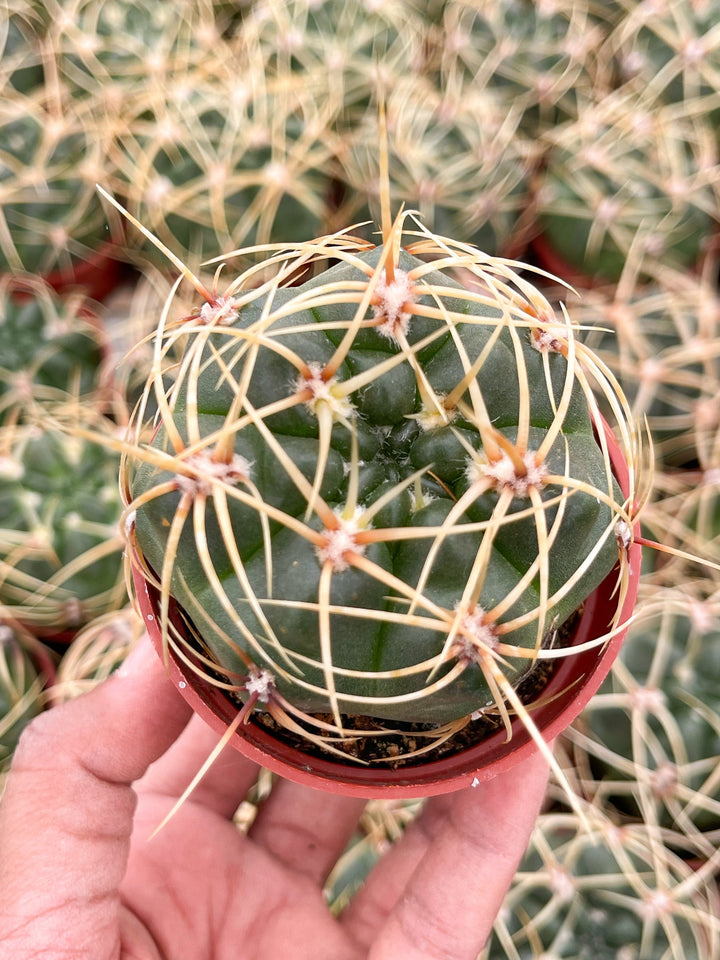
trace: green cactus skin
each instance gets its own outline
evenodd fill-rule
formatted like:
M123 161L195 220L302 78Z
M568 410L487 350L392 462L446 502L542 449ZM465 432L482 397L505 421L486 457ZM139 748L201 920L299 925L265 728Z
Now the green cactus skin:
M6 766L13 753L22 732L27 725L42 709L40 694L43 686L43 681L30 656L13 629L0 621L0 771Z
M119 456L96 443L50 429L31 426L7 429L0 436L0 590L0 600L18 621L39 634L55 634L75 630L94 616L121 605L124 595L121 552L122 542L118 526L121 510L117 481Z
M528 668L523 656L570 615L619 560L614 525L622 510L614 482L594 435L585 393L567 377L568 363L562 353L533 347L533 310L524 298L504 299L501 288L483 305L452 278L403 251L390 283L380 262L388 250L345 250L342 262L298 287L244 292L207 303L198 316L169 327L170 338L186 337L186 353L150 449L139 448L126 487L141 555L181 606L213 658L232 677L269 670L280 694L299 709L434 723L452 721L493 703L493 687L484 674L495 649L503 652L503 670L516 679ZM367 314L371 327L351 325L370 279L390 284ZM537 563L540 529L552 532L547 565ZM526 461L516 470L497 442ZM357 387L344 399L342 382L357 377ZM457 528L491 522L486 541L481 528ZM545 442L543 463L533 457ZM335 379L326 366L336 356ZM213 461L213 441L224 447Z
M21 285L8 282L0 284L0 423L15 418L22 408L36 402L67 400L70 396L81 400L101 389L105 380L104 361L106 346L100 322L78 297L61 298L42 282L29 280Z

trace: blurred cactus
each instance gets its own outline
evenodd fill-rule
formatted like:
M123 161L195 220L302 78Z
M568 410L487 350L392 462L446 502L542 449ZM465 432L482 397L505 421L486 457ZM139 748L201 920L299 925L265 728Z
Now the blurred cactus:
M425 225L437 233L476 245L491 255L518 255L525 245L530 209L530 180L539 159L539 150L519 132L520 113L509 109L491 90L468 89L456 96L437 91L426 79L413 77L400 82L388 95L386 107L390 159L389 164L390 191L394 202L419 212ZM342 178L355 202L344 214L352 220L380 220L380 176L377 146L381 136L377 110L371 109L340 147L339 160Z
M90 400L97 402L102 392L108 388L111 375L106 365L107 347L106 338L100 321L82 295L72 295L61 298L42 280L29 277L18 280L10 277L0 278L0 423L22 418L24 408L42 404Z
M62 101L42 90L34 96L13 95L0 100L0 272L18 274L66 275L71 284L78 262L92 258L111 235L107 217L96 190L96 183L103 178L105 169L104 146L71 110L66 110Z
M715 142L705 127L665 110L643 111L627 94L614 94L595 104L586 104L576 117L546 134L549 149L537 192L538 222L545 239L564 262L566 273L617 282L629 260L643 273L657 275L661 264L691 269L700 263L718 229L718 188L720 173Z
M235 75L219 73L211 77L185 76L185 85L169 89L161 87L136 100L132 117L127 116L113 148L111 185L126 201L128 208L147 228L197 268L201 261L250 243L309 239L327 226L331 186L328 172L332 155L332 118L322 114L314 105L314 91L299 80L294 89L266 88L261 81L250 86ZM142 257L156 258L152 244L143 244Z
M123 541L118 526L121 509L117 487L118 455L103 448L101 437L97 443L47 427L31 424L19 427L5 427L0 432L0 601L17 620L39 635L70 635L95 616L122 604L125 594L121 557ZM86 429L89 422L98 430L98 418L92 414L83 418ZM106 443L116 430L112 424L104 425Z
M43 708L42 691L45 680L22 641L22 634L0 619L0 771L7 767L23 729Z
M720 838L720 613L720 595L707 596L686 587L656 591L639 608L611 677L586 709L572 737L589 759L586 763L576 754L576 763L587 773L584 787L594 802L615 810L617 816L641 820L672 832L674 846L685 849L688 856L709 855Z
M720 303L715 269L699 275L674 270L666 266L649 282L641 283L627 267L618 283L584 291L580 297L568 296L568 305L576 322L585 330L588 345L597 352L619 380L630 403L634 418L639 422L647 418L659 466L695 468L708 425L712 431L712 412L720 394ZM704 429L700 421L703 410L708 423Z
M527 852L495 924L493 935L478 960L535 960L540 957L582 960L707 960L720 952L719 912L716 882L708 870L696 872L663 844L659 833L648 824L619 827L595 811L590 811L590 828L576 815L552 811L541 816Z

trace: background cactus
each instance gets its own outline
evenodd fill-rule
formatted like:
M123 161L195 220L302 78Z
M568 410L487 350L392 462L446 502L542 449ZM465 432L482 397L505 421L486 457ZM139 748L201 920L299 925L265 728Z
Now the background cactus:
M603 441L595 440L590 380L612 395L613 387L573 339L572 329L508 264L424 232L400 254L401 220L379 248L335 237L275 258L277 275L260 288L247 288L256 270L240 275L221 297L209 294L198 315L161 326L155 354L160 359L179 338L186 344L177 377L165 402L161 366L156 366L146 392L159 402L160 425L150 444L131 451L124 488L145 575L161 589L164 639L182 649L184 641L167 620L169 597L176 599L207 663L241 696L256 693L272 713L332 714L342 738L342 713L437 725L474 720L488 708L508 720L506 675L515 680L524 675L539 649L624 556L615 528L629 519L611 474ZM331 258L343 261L298 287L283 287L303 264L321 265ZM441 270L464 265L474 274L478 290L467 290ZM417 258L415 253L442 258L438 267ZM615 396L615 411L622 418L623 399Z
M541 151L520 132L521 111L509 107L496 91L472 87L459 93L437 89L428 79L413 77L397 83L387 96L386 106L390 156L389 165L390 192L395 203L420 212L424 225L442 235L473 243L490 255L518 255L526 243L529 223L530 185ZM345 212L351 221L372 221L366 232L380 219L380 177L378 167L377 145L381 136L377 110L371 107L342 145L338 156L343 178L355 202Z
M540 956L557 956L583 960L587 957L697 960L718 955L718 908L715 881L707 871L696 872L661 843L656 831L644 824L620 828L597 813L589 828L574 814L551 812L541 816L526 855L496 923L493 937L480 955L480 960L527 960Z
M717 189L720 175L715 139L707 128L687 117L677 117L669 107L646 112L631 101L621 90L579 110L577 116L545 134L549 147L537 190L538 223L544 236L573 272L617 282L629 260L634 271L658 275L660 264L688 268L697 266L717 231L718 211Z
M23 642L21 632L0 620L0 773L7 768L23 729L43 708L42 690L46 679L33 661L27 644Z
M675 833L674 843L685 848L687 856L709 855L720 836L720 786L717 775L720 758L720 739L717 665L720 646L718 597L701 597L687 589L668 589L665 596L655 594L641 606L610 678L586 710L574 738L590 762L577 761L588 777L586 788L592 797L615 812L617 817L650 822Z
M71 278L79 261L92 257L112 234L95 185L104 176L103 144L80 119L65 108L60 91L42 88L32 95L13 94L0 102L0 273L66 274Z
M61 298L41 279L28 278L20 282L8 277L0 280L0 422L9 422L21 418L23 408L34 408L37 404L81 402L91 399L96 401L109 386L111 373L106 366L107 342L99 317L93 312L83 296L73 295Z
M14 618L39 634L54 635L73 632L96 615L120 605L124 598L121 554L123 542L118 527L120 504L117 486L118 456L96 443L40 425L28 424L20 427L5 427L0 432L0 603ZM106 438L112 438L114 426L106 425Z

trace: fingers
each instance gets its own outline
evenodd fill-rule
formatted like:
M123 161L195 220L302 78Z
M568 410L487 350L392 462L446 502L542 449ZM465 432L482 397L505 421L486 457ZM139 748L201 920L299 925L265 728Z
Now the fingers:
M542 802L547 782L547 763L538 753L506 773L454 795L432 799L401 841L379 863L342 918L345 930L358 942L369 949L369 960L428 960L451 957L461 960L474 960L485 943L528 842Z
M174 799L180 797L199 772L218 745L218 735L199 716L194 716L177 741L166 754L150 767L145 775L136 785L136 792L163 794ZM202 805L226 818L232 817L241 801L257 778L259 767L245 758L230 746L226 746L218 756L214 757L211 765L194 788L189 798L189 802Z
M64 955L79 957L90 955L96 960L119 955L117 936L118 888L125 870L136 798L131 785L177 738L192 713L171 685L147 638L143 638L120 672L82 698L46 712L28 727L18 747L0 808L0 945L8 948L4 955L42 956L61 944Z
M280 861L290 868L307 876L319 883L324 882L355 830L366 800L337 796L286 781L281 779L273 788L269 798L261 808L249 834L252 840L262 845Z

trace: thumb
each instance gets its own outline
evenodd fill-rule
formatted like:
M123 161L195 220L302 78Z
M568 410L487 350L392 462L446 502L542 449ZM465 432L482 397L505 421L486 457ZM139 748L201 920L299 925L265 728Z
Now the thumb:
M131 784L172 745L192 713L172 685L145 635L118 673L81 698L43 713L27 727L18 745L0 806L0 957L59 956L100 960L119 954L118 916L120 906L118 888L125 873L136 798Z

